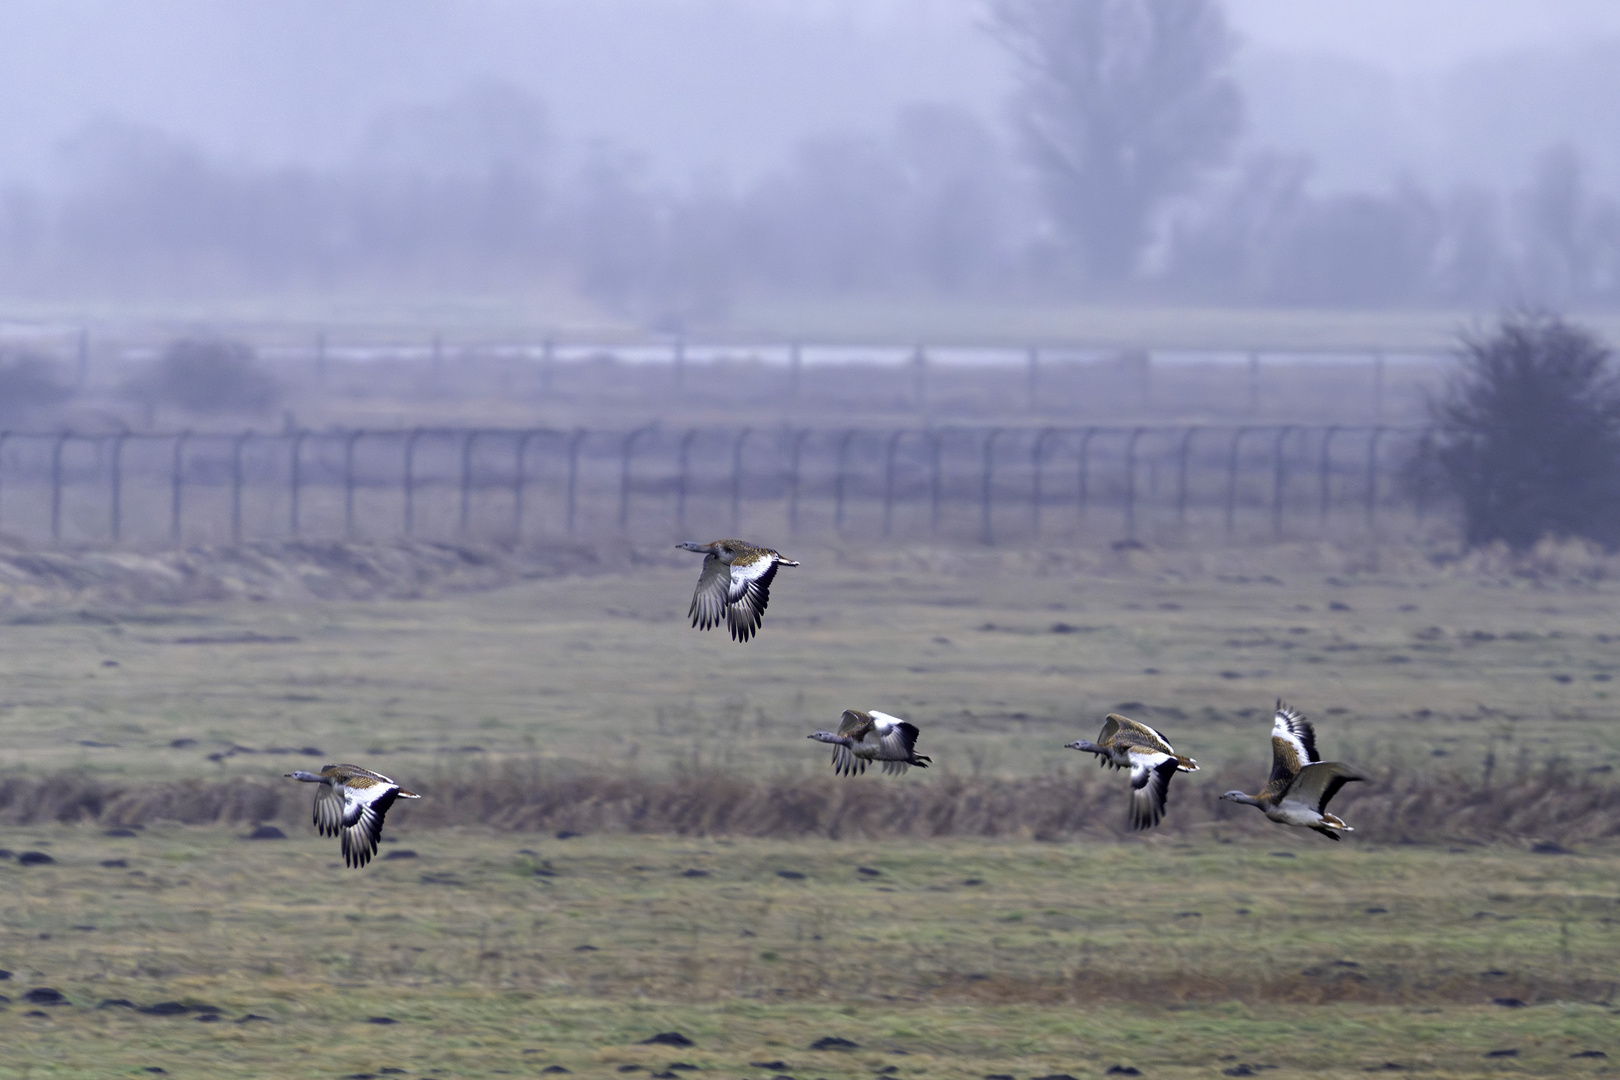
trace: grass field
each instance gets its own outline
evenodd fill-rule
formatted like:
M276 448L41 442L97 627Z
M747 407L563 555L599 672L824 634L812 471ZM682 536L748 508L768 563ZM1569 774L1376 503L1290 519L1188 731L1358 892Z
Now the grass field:
M8 989L50 985L72 1005L14 1005L1 1017L10 1045L0 1075L134 1075L153 1065L176 1075L320 1077L398 1069L409 1075L532 1075L551 1065L602 1076L636 1063L655 1073L681 1061L718 1076L864 1076L891 1065L904 1077L1091 1075L1122 1064L1159 1076L1204 1075L1245 1064L1313 1075L1352 1075L1390 1063L1421 1074L1602 1072L1605 1060L1570 1055L1615 1047L1614 973L1620 969L1614 851L1577 857L1378 848L1258 844L897 844L497 836L476 830L402 830L388 853L415 852L355 875L337 866L332 844L309 836L244 844L221 829L151 828L132 840L67 829L26 830L14 840L54 853L56 866L1 865ZM637 1044L671 1029L694 1040L689 1049ZM821 1037L848 1039L860 1048L835 1052L808 1049ZM175 1016L139 1012L169 1000L193 1007Z
M0 864L0 995L0 1076L383 1076L615 1074L625 1065L695 1076L1088 1076L1126 1065L1146 1076L1278 1075L1599 1075L1620 1055L1614 972L1620 970L1620 828L1611 809L1565 818L1567 833L1442 822L1424 845L1378 844L1370 827L1338 844L1271 826L1247 808L1211 809L1222 784L1264 781L1272 700L1289 697L1316 721L1323 752L1373 771L1386 791L1348 789L1334 808L1387 819L1389 790L1428 776L1431 790L1563 759L1535 799L1608 791L1620 744L1610 705L1618 584L1607 559L1571 549L1442 565L1406 548L1091 552L818 547L789 551L805 565L779 574L763 633L746 647L684 626L697 559L642 552L625 569L414 600L110 605L91 592L13 597L0 624L0 847L49 854L54 864ZM911 791L1086 779L1114 830L1046 843L1023 836L780 838L590 832L573 838L481 826L467 788L496 778L598 774L629 784L830 784L824 752L804 739L850 706L883 708L918 721L933 770L848 780L849 791ZM420 786L425 800L390 815L384 860L352 873L307 825L306 790L278 779L287 768L354 758ZM1165 828L1119 839L1124 784L1061 748L1117 708L1151 719L1205 770L1177 780ZM283 783L289 794L268 810L290 839L243 842L252 814L197 828L147 816L117 837L69 778L174 794ZM693 1047L639 1045L665 1031L683 1032ZM71 1005L24 1001L38 987L59 989ZM1579 854L1536 854L1534 839L1564 841ZM852 1040L858 1049L809 1050L823 1036ZM188 1006L170 1016L139 1011L166 1001ZM68 809L39 816L55 790Z

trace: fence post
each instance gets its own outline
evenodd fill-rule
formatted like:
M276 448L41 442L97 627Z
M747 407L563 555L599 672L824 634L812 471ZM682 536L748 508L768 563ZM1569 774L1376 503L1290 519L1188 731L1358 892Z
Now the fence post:
M62 461L65 443L72 437L71 432L65 431L59 433L53 445L51 465L52 491L51 514L51 536L53 545L60 545L60 519L63 488Z
M1382 424L1384 417L1384 397L1386 366L1385 354L1380 350L1374 354L1373 363L1373 414L1375 423Z
M811 429L806 428L792 434L789 473L789 527L790 535L796 535L798 531L802 449L805 441L811 434Z
M303 442L309 435L309 431L301 430L291 434L289 494L290 533L293 538L299 537L301 529L301 494L302 468L301 447Z
M1435 431L1434 427L1425 427L1421 436L1416 458L1421 470L1417 476L1417 481L1414 485L1414 506L1416 521L1420 526L1426 516L1429 487L1427 480L1427 464L1430 460Z
M1028 412L1033 413L1038 412L1038 402L1040 350L1037 346L1031 346L1027 349L1026 358L1026 389Z
M1137 443L1146 428L1138 425L1130 433L1126 441L1124 466L1125 470L1125 515L1126 539L1136 540L1136 510L1135 457Z
M1188 477L1190 450L1194 439L1200 429L1197 425L1185 429L1180 445L1178 457L1177 492L1177 513L1178 525L1185 526L1188 495Z
M699 433L697 429L688 429L681 438L678 451L678 469L676 499L676 518L677 530L684 535L686 520L686 509L688 489L690 449Z
M1380 425L1374 427L1369 438L1368 448L1365 516L1367 528L1371 529L1375 527L1377 488L1378 444L1387 429Z
M581 444L588 435L588 429L580 428L574 431L568 443L568 468L566 514L566 524L568 533L571 537L575 532L578 465Z
M253 432L242 432L233 441L232 468L232 504L231 515L233 543L241 543L241 496L243 484L243 459L246 442L252 437Z
M406 435L404 452L403 502L404 536L411 539L414 533L414 465L416 442L425 433L423 428L414 428Z
M1278 430L1273 447L1273 478L1272 511L1273 535L1274 539L1281 539L1282 531L1282 507L1286 483L1286 466L1283 452L1286 439L1296 429L1291 425L1285 425Z
M529 441L540 434L540 430L530 430L520 434L517 438L514 466L513 493L513 542L518 545L522 541L526 479L526 452Z
M1233 533L1235 525L1235 511L1239 453L1241 441L1251 429L1247 427L1240 427L1235 430L1229 449L1226 492L1225 497L1225 532L1229 536Z
M468 533L470 514L470 504L472 481L472 453L475 441L479 433L475 428L465 433L463 437L461 463L459 520L459 533L464 536Z
M9 430L0 430L0 473L3 473L3 452L5 444L12 437L13 432ZM0 486L0 492L3 492L3 486Z
M930 451L930 535L938 533L941 511L941 485L943 433L930 430L927 434Z
M1089 443L1101 429L1094 427L1086 427L1080 437L1078 454L1077 523L1083 524L1088 510L1089 492Z
M737 435L733 444L731 490L731 531L734 536L740 532L740 510L743 448L751 432L750 428L745 427Z
M1033 443L1031 454L1032 478L1032 499L1031 510L1032 532L1034 538L1039 539L1041 528L1044 452L1046 440L1058 432L1055 427L1044 427L1038 433Z
M622 441L621 460L620 495L619 503L618 526L621 532L627 530L631 482L631 463L635 442L644 434L652 430L650 424L629 432Z
M849 446L856 433L855 429L846 429L841 436L838 444L835 480L835 530L842 531L844 520L846 467Z
M913 376L914 407L920 412L925 412L927 407L929 363L928 354L921 344L915 347L911 360Z
M111 538L114 543L121 541L121 460L124 444L129 436L129 432L119 432L112 436L112 452L110 462L110 506Z
M1331 444L1339 429L1339 425L1330 425L1323 431L1319 467L1319 521L1322 526L1326 525L1329 519L1331 502Z
M892 533L892 525L896 458L898 446L905 433L905 429L896 429L890 436L886 444L884 484L884 536L889 537Z
M982 447L981 497L981 542L988 546L993 546L993 487L994 447L997 437L1002 433L1002 429L996 428L987 432Z
M192 434L189 430L178 433L174 440L171 476L171 542L176 547L180 547L182 532L184 462L184 449Z
M354 533L355 461L356 445L366 432L362 429L348 432L345 438L344 469L345 523L345 535L347 539L353 539Z

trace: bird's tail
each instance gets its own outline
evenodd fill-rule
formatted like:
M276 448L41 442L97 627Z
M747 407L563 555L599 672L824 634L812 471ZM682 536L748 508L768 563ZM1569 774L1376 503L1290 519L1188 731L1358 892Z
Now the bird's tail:
M422 797L421 795L404 789L401 789L396 792L396 798L418 799Z
M1199 766L1195 759L1181 755L1177 755L1177 765L1178 771L1191 772L1199 771Z

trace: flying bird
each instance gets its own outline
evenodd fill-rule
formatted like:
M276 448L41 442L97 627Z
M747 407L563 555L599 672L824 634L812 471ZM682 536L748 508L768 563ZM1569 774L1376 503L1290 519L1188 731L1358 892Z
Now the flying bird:
M320 784L314 803L313 823L322 836L338 835L345 864L355 869L366 865L377 850L385 815L397 798L418 799L420 795L402 788L389 777L351 764L330 764L317 773L298 770L284 774L288 778Z
M1339 832L1354 831L1342 819L1326 811L1326 806L1345 784L1366 780L1365 776L1342 762L1321 762L1316 747L1314 730L1305 717L1278 701L1272 735L1273 763L1268 785L1257 795L1252 796L1237 790L1227 791L1219 798L1260 808L1270 820L1279 824L1309 828L1335 841L1340 840Z
M1146 829L1158 824L1165 812L1169 784L1176 771L1198 771L1199 767L1194 759L1178 754L1161 734L1149 726L1117 714L1108 714L1096 743L1081 739L1065 745L1069 748L1096 754L1100 763L1115 768L1129 768L1132 790L1129 819L1133 828Z
M746 642L759 629L769 598L770 585L779 566L798 566L799 562L784 558L778 551L732 539L724 539L705 544L687 541L677 547L706 555L689 612L694 627L707 630L725 621L735 641Z
M832 763L836 773L842 775L863 774L868 762L880 762L886 774L904 774L909 767L928 768L931 757L916 754L914 749L920 730L911 723L879 711L844 710L838 732L816 731L807 738L834 745Z

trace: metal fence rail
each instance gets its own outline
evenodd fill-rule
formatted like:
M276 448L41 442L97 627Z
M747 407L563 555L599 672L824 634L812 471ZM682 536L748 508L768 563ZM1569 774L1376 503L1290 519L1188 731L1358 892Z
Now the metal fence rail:
M1085 535L1131 540L1194 530L1283 538L1379 528L1381 517L1426 512L1399 482L1400 471L1431 431L1385 426L1135 426L710 429L645 426L630 431L466 428L144 433L0 432L0 532L33 543L151 546L293 538L466 538L518 543L547 536L608 534L650 540L695 533L822 534L973 539L986 544Z

